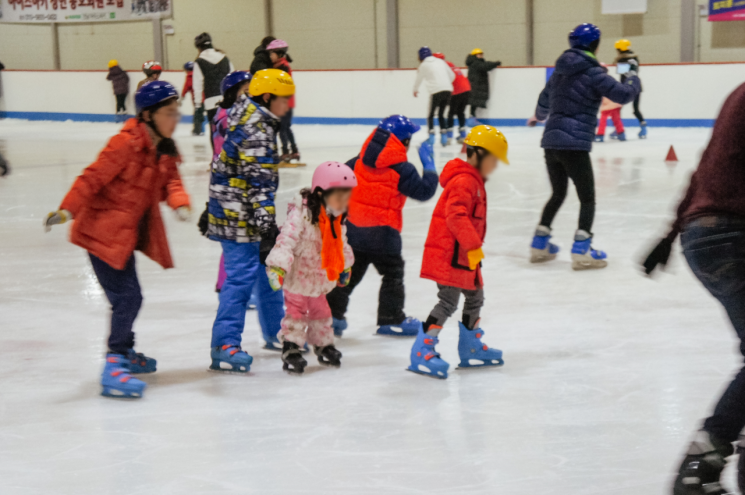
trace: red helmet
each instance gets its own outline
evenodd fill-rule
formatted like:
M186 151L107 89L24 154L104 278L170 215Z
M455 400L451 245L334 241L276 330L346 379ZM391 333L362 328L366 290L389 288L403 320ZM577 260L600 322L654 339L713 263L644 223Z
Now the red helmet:
M445 60L445 57L443 53L439 52L436 52L432 54L434 57Z

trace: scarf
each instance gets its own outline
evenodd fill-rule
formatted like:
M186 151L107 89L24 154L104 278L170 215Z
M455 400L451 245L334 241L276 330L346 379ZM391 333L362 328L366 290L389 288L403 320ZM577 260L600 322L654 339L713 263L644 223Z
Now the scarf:
M343 241L341 235L341 216L329 218L323 206L319 214L318 225L321 232L322 239L321 262L322 268L326 270L328 281L337 281L341 273L345 268L345 262L343 250Z

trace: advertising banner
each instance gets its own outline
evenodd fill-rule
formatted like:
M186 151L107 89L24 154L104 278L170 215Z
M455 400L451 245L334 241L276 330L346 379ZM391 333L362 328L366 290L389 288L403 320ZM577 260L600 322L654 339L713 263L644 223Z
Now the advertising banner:
M141 20L156 17L171 17L172 0L0 0L0 22L11 23L43 23L98 22Z
M709 15L708 20L716 22L719 21L732 21L745 20L745 0L709 0Z

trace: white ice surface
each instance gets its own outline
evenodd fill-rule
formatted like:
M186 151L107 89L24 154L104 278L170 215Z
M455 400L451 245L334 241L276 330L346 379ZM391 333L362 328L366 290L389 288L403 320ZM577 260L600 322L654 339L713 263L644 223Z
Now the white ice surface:
M348 316L350 327L338 344L344 355L341 370L322 368L313 359L304 377L283 374L278 354L262 350L255 312L248 313L243 347L255 357L250 376L224 376L207 372L211 328L218 304L214 289L220 246L199 236L194 223L179 223L169 211L165 217L176 269L165 271L140 254L136 261L146 301L136 323L137 349L158 359L158 373L143 378L149 385L143 400L125 402L98 396L109 309L83 250L67 242L66 225L44 235L41 217L57 207L74 179L118 129L114 124L42 123L0 120L0 147L14 168L11 176L0 180L0 494L431 494L463 494L658 495L666 492L690 436L710 410L739 363L732 331L720 307L692 276L677 248L668 273L651 280L640 275L636 263L651 241L664 232L678 198L709 136L708 129L650 129L649 139L615 142L596 145L593 157L597 189L596 246L609 252L610 266L602 271L572 272L568 255L579 207L573 188L554 225L555 240L562 248L558 261L543 265L528 264L528 244L550 190L539 145L542 129L506 128L512 166L500 168L488 183L489 213L484 266L487 302L482 321L487 343L504 351L504 368L457 371L457 316L448 321L438 350L451 365L451 378L441 381L405 372L412 340L373 337L379 276L371 269L353 296ZM314 166L325 160L346 160L358 152L369 127L294 126L307 169L282 169L278 211L310 179ZM436 300L436 284L418 277L433 201L406 205L403 231L408 314L424 319ZM191 137L184 125L176 136L185 160L181 170L198 216L206 199L208 140ZM460 151L456 144L444 151L437 145L438 168ZM666 166L664 157L673 143L682 162Z

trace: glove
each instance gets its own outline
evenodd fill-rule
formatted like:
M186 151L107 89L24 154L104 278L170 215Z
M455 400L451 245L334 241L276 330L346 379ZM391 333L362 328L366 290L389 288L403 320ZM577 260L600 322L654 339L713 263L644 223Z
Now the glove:
M44 220L43 225L45 232L51 231L51 227L54 225L67 223L66 222L73 219L72 215L69 211L65 210L58 210L55 212L50 212Z
M424 170L427 171L436 172L435 164L434 159L434 152L432 147L429 143L425 142L419 147L418 153Z
M469 263L469 268L474 271L478 266L480 262L484 259L484 254L482 248L477 249L473 250L467 252L467 255Z
M535 127L539 121L538 120L536 116L534 116L536 115L532 116L527 120L526 125L529 127Z
M185 222L190 220L191 218L191 207L189 206L181 206L175 210L175 213L179 221Z
M207 204L204 212L200 216L198 223L198 228L202 236L206 236L207 234L209 222L209 216Z
M279 234L279 230L276 225L272 225L269 230L261 235L259 259L261 264L266 265L266 259L276 243L276 239Z
M340 287L344 287L348 285L351 277L351 266L350 268L346 268L339 276L339 278L337 284Z
M651 252L643 262L642 264L646 275L650 275L656 268L658 264L666 265L670 257L672 245L674 241L675 237L670 235L663 239L655 246Z
M278 267L267 267L266 271L269 283L273 291L279 291L282 287L284 282L284 278L286 273L282 268Z
M501 66L501 61L496 61L495 63L497 67Z

